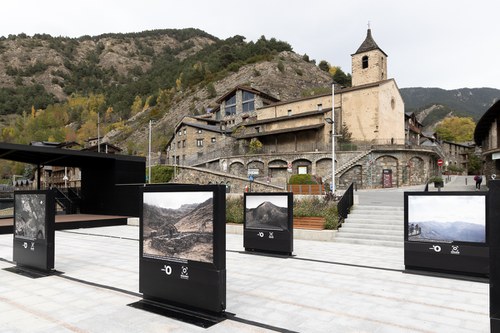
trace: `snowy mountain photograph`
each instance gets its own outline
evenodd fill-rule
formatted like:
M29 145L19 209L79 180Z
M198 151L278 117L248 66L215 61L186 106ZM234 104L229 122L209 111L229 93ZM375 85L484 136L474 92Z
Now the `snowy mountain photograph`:
M486 241L486 198L482 195L440 195L438 196L408 195L408 241L415 241L466 242L483 243Z

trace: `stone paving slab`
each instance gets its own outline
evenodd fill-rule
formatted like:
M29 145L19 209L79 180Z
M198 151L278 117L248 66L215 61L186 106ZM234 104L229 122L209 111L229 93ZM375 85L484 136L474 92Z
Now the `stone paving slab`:
M483 283L403 273L403 249L303 240L294 240L294 257L284 258L244 253L242 235L227 234L227 312L236 316L206 329L126 306L138 300L139 230L137 226L119 226L56 232L56 251L55 268L65 274L32 279L3 270L12 266L12 235L0 235L0 332L274 332L489 332L488 284Z

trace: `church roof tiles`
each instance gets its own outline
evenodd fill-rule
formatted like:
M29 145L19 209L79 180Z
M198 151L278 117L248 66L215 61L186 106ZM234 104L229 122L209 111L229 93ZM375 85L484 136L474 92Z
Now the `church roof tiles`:
M380 50L386 57L387 55L383 50L379 48L377 44L374 40L371 33L371 29L367 29L367 35L365 39L361 45L358 49L354 54L358 54L374 50Z

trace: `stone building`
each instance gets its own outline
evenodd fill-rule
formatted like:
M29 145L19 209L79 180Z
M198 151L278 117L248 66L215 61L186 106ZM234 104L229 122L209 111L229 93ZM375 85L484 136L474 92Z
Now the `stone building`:
M494 176L500 175L500 99L488 109L477 123L474 134L474 140L477 145L481 147L482 151L483 167L482 173L486 176L487 182Z
M219 106L203 117L185 117L175 128L174 134L169 140L166 148L168 164L200 167L239 176L250 174L255 178L271 184L284 186L290 175L297 173L310 173L327 182L332 181L332 128L335 135L348 131L351 143L348 150L336 148L336 181L341 188L354 181L360 186L371 187L388 187L422 183L435 172L436 160L441 156L433 146L420 146L418 139L413 150L407 145L410 139L405 122L404 104L395 80L387 78L387 54L376 45L369 28L366 38L356 52L351 55L352 65L352 87L342 88L332 85L332 92L293 100L281 101L252 87L238 86L218 99Z
M443 140L440 144L442 149L444 153L445 169L446 169L452 172L458 171L458 173L467 174L468 164L468 154L474 151L475 146L471 144L456 143Z

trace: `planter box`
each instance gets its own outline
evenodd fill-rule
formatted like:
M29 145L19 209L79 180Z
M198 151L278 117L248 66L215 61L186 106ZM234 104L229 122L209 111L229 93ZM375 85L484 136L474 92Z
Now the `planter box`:
M434 182L434 187L436 188L440 188L444 187L444 181L440 182Z
M294 217L293 222L293 227L299 229L321 230L324 230L325 221L325 217Z
M288 185L287 187L289 192L293 192L294 195L321 195L325 194L325 189L323 184L306 184L302 185Z

